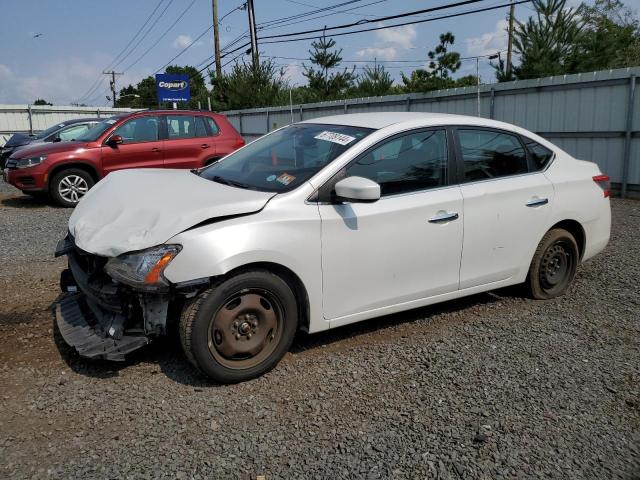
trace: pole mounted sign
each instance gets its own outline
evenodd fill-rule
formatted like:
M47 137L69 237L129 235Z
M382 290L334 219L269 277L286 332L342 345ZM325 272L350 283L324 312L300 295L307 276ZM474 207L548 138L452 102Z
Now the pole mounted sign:
M157 97L159 102L186 102L190 100L190 88L188 75L182 74L156 74L155 77L156 81Z

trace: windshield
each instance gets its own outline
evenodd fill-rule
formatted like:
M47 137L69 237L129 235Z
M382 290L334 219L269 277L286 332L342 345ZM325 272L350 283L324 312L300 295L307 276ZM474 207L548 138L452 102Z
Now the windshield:
M100 136L103 133L109 128L115 124L118 118L119 117L112 117L97 124L92 128L80 135L75 138L76 141L87 142L91 142L97 140Z
M65 125L64 123L60 123L53 126L41 132L34 137L37 139L41 139L45 138L64 127Z
M239 187L264 191L281 192L292 190L310 178L349 148L371 133L372 129L348 126L313 124L296 124L284 128L261 138L205 169L200 174L203 178Z

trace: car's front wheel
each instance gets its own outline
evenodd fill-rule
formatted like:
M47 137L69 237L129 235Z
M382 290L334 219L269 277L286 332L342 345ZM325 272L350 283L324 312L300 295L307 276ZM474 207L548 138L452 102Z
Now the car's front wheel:
M52 178L50 186L50 193L53 199L59 204L66 207L75 207L80 200L94 184L94 181L90 174L84 170L75 168L69 168L58 173Z
M291 288L282 278L266 270L250 270L233 276L205 291L184 308L180 322L180 336L182 345L188 359L205 374L220 383L234 383L257 377L272 369L289 349L297 329L298 320L296 300Z
M572 282L575 276L580 257L578 247L575 239L571 233L561 228L556 228L547 232L540 242L533 257L525 284L531 297L538 299L550 299L564 294Z

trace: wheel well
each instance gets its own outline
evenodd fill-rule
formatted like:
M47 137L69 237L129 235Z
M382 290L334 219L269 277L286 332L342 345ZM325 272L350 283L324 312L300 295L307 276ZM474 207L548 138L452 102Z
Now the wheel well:
M568 219L559 222L552 226L551 229L556 228L561 228L567 231L572 234L576 241L578 245L579 253L581 259L585 251L586 241L586 236L583 228L581 224L575 220Z
M89 164L81 162L77 162L73 163L65 163L57 166L49 172L48 181L48 188L52 180L56 174L64 170L74 168L80 169L86 171L92 178L96 183L99 179L99 176L97 172L94 167Z
M279 264L268 262L257 262L238 267L228 272L225 276L232 276L242 271L257 269L262 269L267 270L281 277L289 286L292 289L298 305L298 312L299 320L298 329L308 332L310 324L310 310L308 294L304 285L298 275L288 268Z

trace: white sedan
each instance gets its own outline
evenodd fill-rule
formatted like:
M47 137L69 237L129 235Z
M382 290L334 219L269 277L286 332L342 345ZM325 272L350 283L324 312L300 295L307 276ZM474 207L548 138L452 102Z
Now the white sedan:
M68 255L69 267L62 275L63 295L57 306L57 321L63 337L85 357L123 360L126 354L169 332L175 322L187 357L199 369L217 381L227 383L249 379L271 370L288 350L297 331L316 332L367 319L520 283L534 299L549 299L565 293L575 277L577 266L605 248L610 236L609 180L594 163L578 160L532 132L505 123L472 117L439 114L382 112L318 118L284 127L259 139L201 171L158 169L118 171L104 178L80 201L69 222L69 235L58 244L57 255Z

